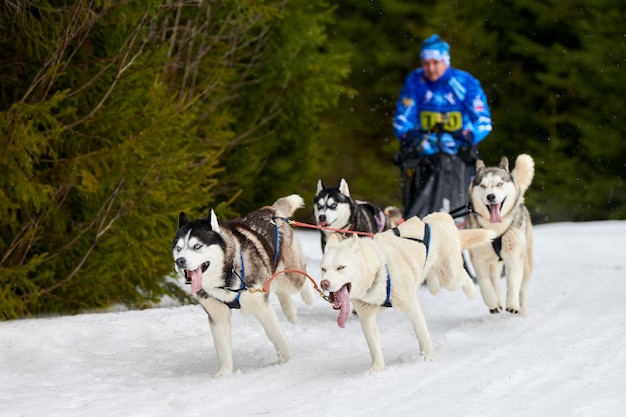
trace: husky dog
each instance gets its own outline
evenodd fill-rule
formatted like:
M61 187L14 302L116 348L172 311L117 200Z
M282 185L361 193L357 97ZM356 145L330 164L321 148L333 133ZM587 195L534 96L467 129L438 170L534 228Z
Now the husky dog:
M534 175L534 161L528 154L522 154L517 157L514 169L509 173L509 160L503 156L498 167L488 167L480 160L476 162L477 173L469 188L470 203L473 213L469 216L468 223L469 228L480 228L493 230L498 234L492 246L478 247L470 250L470 259L475 271L483 299L491 313L499 313L502 309L502 304L499 281L504 267L507 284L506 310L512 314L525 313L527 305L527 289L533 266L532 248L533 244L531 217L524 203L524 195L531 183Z
M416 215L393 229L377 234L373 238L354 236L341 240L335 235L330 236L321 261L321 287L329 292L333 307L339 310L338 325L344 328L350 313L352 300L360 321L362 330L369 347L372 363L369 373L384 370L384 362L376 316L387 307L393 307L405 313L411 322L425 360L431 360L434 352L426 322L417 297L417 289L426 279L430 293L437 294L440 284L452 291L462 288L467 298L474 298L477 292L471 279L463 267L461 251L466 248L491 242L495 234L487 230L459 230L448 213L433 213L421 220Z
M291 228L284 219L292 215L294 211L305 204L299 195L294 194L279 199L271 206L263 207L242 218L219 224L214 211L210 210L208 218L190 221L182 211L179 216L178 227L173 243L173 255L175 262L175 269L191 287L191 294L196 296L207 313L218 360L217 377L230 374L233 369L230 315L233 308L240 308L243 314L252 314L258 319L275 348L281 360L286 361L290 359L291 353L287 340L281 328L276 312L268 301L268 293L262 290L275 271L294 270L305 271L305 258L299 242L294 236ZM269 289L277 295L282 310L289 322L296 322L297 311L289 294L300 292L305 303L311 305L314 299L314 289L305 282L306 276L291 272L278 275L271 283Z
M338 187L325 187L321 179L318 180L316 193L313 204L315 221L319 227L368 233L377 233L389 229L391 225L389 218L378 206L372 203L354 200L351 196L347 181L342 178ZM328 237L335 231L320 229L322 251L324 251Z

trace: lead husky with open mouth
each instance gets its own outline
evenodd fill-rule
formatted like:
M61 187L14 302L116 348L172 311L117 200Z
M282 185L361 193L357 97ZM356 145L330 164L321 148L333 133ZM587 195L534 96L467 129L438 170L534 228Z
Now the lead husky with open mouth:
M291 358L291 350L281 327L275 310L268 301L269 292L275 293L279 299L281 308L287 319L294 324L298 313L289 295L300 292L304 303L313 304L314 294L313 287L306 282L306 276L298 273L288 272L279 275L272 281L268 292L263 290L271 276L278 271L294 270L305 271L305 258L300 245L286 219L305 203L300 196L294 194L279 199L272 205L257 210L244 217L219 224L214 211L210 210L209 217L190 221L182 211L179 216L178 228L172 247L176 270L191 287L191 294L196 296L207 313L218 360L217 377L232 373L233 368L231 331L231 309L241 309L241 313L254 315L262 325L268 337L274 345L281 360L286 361Z

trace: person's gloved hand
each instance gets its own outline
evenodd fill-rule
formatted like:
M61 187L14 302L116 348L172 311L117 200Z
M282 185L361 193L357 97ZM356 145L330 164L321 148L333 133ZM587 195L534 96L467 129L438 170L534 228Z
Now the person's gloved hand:
M402 145L408 147L418 147L423 137L425 132L418 129L413 129L406 132L402 141Z
M470 147L474 145L473 140L474 140L474 136L472 132L468 130L464 130L459 133L460 134L455 134L454 137L458 140L464 144L468 144Z
M457 152L457 154L461 160L462 160L468 165L473 166L480 157L477 147L473 145L473 136L472 132L468 131L464 131L459 135L455 135L456 139L460 140L461 144Z

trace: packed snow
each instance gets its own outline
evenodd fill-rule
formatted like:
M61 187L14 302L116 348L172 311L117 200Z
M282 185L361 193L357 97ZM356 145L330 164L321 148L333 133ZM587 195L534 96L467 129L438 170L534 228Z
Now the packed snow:
M535 226L535 269L530 286L528 313L524 317L503 313L491 315L479 296L471 301L460 292L442 291L433 297L424 286L418 293L435 349L434 361L425 363L419 355L417 341L405 315L391 309L378 316L386 365L385 371L369 375L370 355L356 316L351 316L344 330L336 325L338 312L319 296L311 307L294 296L300 313L296 325L279 315L294 355L291 361L279 364L274 349L254 318L233 310L233 344L235 373L228 378L214 379L217 363L206 315L200 305L168 306L140 311L123 311L0 322L0 416L12 416L153 416L448 416L481 417L500 416L564 416L626 416L626 220L582 223L556 223ZM318 232L297 229L308 259L307 270L319 283L321 253Z

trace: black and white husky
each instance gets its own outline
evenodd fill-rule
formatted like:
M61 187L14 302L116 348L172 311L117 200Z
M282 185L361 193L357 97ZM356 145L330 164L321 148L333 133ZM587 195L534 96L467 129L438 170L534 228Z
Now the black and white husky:
M348 230L369 233L378 233L397 225L391 223L389 217L375 204L369 202L357 201L352 198L346 180L342 178L338 187L325 187L321 179L318 180L313 209L316 223L320 228L322 252L324 251L328 238L334 231L329 229ZM387 209L393 211L393 206Z
M481 228L493 230L498 234L492 245L473 248L469 250L471 262L475 270L482 296L491 313L501 312L503 305L500 292L500 278L504 267L507 282L506 311L515 314L524 314L527 306L527 290L533 267L533 241L531 217L524 203L524 195L531 183L534 175L534 161L528 154L522 154L517 157L514 169L509 173L509 160L503 156L498 166L486 166L482 160L477 161L476 166L477 170L476 175L468 190L472 212L468 219L468 227L473 228Z
M207 313L218 360L217 377L231 373L233 369L231 331L231 309L240 308L242 313L254 315L258 319L275 348L281 360L286 361L291 357L290 347L282 330L275 310L268 301L269 292L275 293L279 299L281 308L287 319L292 323L296 321L297 313L290 294L300 292L305 304L313 304L314 292L312 286L305 282L307 276L297 273L282 273L272 281L268 291L262 291L268 281L276 271L294 270L305 271L305 258L300 245L286 219L305 203L299 195L294 194L279 199L271 206L266 206L240 218L219 224L214 211L210 210L209 217L190 221L182 211L179 216L178 227L173 243L173 256L177 273L191 286L191 294L196 297Z

